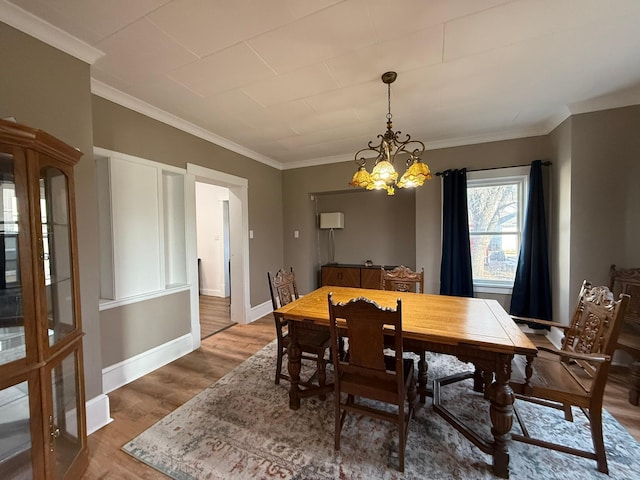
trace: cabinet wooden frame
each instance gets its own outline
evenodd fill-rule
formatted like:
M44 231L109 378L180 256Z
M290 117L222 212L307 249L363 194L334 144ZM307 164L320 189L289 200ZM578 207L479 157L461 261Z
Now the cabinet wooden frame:
M28 416L30 441L26 450L0 462L0 477L7 472L15 473L14 468L27 468L33 477L47 480L55 478L80 478L88 463L82 344L83 338L80 302L74 181L73 168L83 154L79 151L43 131L0 119L0 152L6 155L11 163L11 172L17 211L17 265L16 270L20 310L16 315L16 326L23 327L24 351L18 358L5 357L7 361L0 364L0 390L13 388L26 381L27 389L24 397L28 402ZM64 410L65 417L77 422L74 453L56 472L56 453L49 450L50 427L49 420L54 408L52 371L73 354L74 377L67 382L65 377L64 387L72 390L76 404ZM62 212L67 222L56 224L54 217L47 215L47 233L53 243L60 232L65 236L62 250L53 250L53 257L45 255L40 181L45 168L57 174L49 178L59 178L61 188L56 197L47 197L45 203L50 210ZM59 262L55 266L64 269L65 294L71 298L61 306L46 295L58 277L45 279L45 261ZM60 336L54 335L50 344L49 335L52 325ZM49 318L48 301L57 316ZM54 209L66 201L63 211ZM52 192L45 187L47 195Z

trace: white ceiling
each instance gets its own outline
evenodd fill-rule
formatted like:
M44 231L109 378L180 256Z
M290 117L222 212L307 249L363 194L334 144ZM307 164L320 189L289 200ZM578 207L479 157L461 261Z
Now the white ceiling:
M379 76L388 69L399 73L390 90L394 130L400 130L434 148L548 133L569 114L640 103L640 0L134 0L0 0L1 20L28 12L98 50L91 71L93 92L133 108L282 169L354 159L353 154L386 129L387 91ZM37 37L47 24L41 22L29 32Z

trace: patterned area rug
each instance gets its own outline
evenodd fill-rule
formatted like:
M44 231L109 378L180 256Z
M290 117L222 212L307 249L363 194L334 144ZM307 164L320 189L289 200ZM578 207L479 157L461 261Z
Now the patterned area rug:
M490 456L483 453L433 411L430 399L418 407L409 429L405 473L397 472L397 429L390 423L350 414L343 428L341 452L333 451L334 414L332 394L324 402L316 398L304 399L298 412L288 409L288 382L274 385L275 343L272 343L215 383L124 446L122 450L174 479L294 479L298 480L361 479L493 479ZM608 413L604 412L606 446L610 471L610 476L599 473L594 461L514 442L509 450L511 479L635 479L640 471L640 444ZM530 420L528 427L531 433L557 439L579 447L591 447L588 423L580 410L574 410L575 422L564 422L562 412L518 401L518 409ZM472 380L443 387L442 399L447 408L461 415L487 438L491 438L487 403L481 395L472 391ZM471 366L449 356L428 354L429 378L469 370Z

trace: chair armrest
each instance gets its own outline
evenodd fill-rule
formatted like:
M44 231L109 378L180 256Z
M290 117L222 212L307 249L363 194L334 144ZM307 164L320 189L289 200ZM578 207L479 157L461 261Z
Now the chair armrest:
M561 324L557 322L550 321L532 318L528 317L523 317L511 315L512 319L518 323L533 323L545 326L556 327L562 329L564 332L570 328L569 325Z
M590 353L582 353L565 351L547 347L541 346L537 346L538 351L542 351L569 359L594 361L595 362L602 363L610 360L611 356L602 354Z

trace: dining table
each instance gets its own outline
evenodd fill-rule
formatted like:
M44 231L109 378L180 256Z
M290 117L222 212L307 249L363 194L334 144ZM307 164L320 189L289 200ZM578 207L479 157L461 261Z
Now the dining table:
M486 440L469 429L465 424L443 407L437 408L434 401L434 409L486 454L493 455L493 473L502 478L509 478L509 447L514 414L513 409L514 395L509 383L511 372L511 363L514 355L523 355L533 358L538 353L535 346L496 300L488 299L332 286L323 286L276 310L275 313L289 320L288 372L290 376L289 407L295 410L299 408L301 399L314 395L324 394L333 390L333 385L316 386L303 389L300 384L301 352L297 339L299 331L306 328L329 328L328 296L331 292L334 303L343 303L356 298L365 298L373 301L381 307L395 309L398 298L402 305L403 350L419 353L424 351L453 355L462 361L474 364L474 390L482 389L489 404L488 418L491 423L492 439ZM426 391L426 365L419 365L419 390Z

